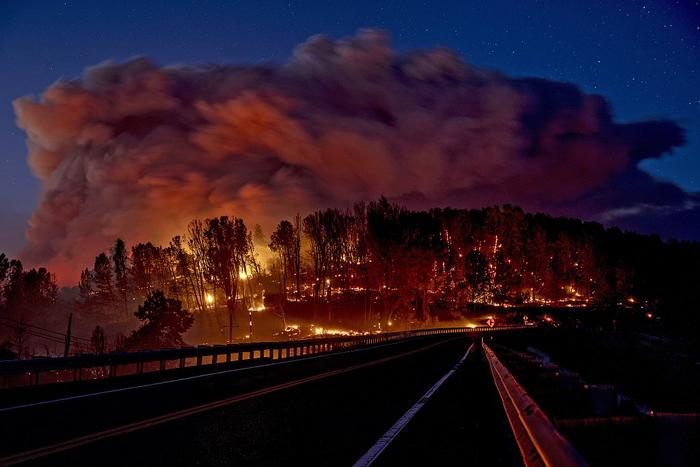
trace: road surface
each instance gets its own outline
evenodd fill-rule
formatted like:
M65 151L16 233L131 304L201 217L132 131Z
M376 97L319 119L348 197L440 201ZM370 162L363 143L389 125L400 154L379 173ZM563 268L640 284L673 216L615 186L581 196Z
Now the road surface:
M0 409L0 464L18 462L27 465L334 465L353 465L447 373L454 371L378 457L374 465L465 465L517 465L519 458L485 362L477 348L457 367L471 343L470 337L430 336L364 349L312 357L186 379L162 384L153 384L26 406L18 409Z

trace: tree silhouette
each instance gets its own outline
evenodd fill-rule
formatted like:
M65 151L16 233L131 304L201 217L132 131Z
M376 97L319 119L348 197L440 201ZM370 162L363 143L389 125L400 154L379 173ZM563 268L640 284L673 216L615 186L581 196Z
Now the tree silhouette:
M4 253L0 253L0 294L2 291L2 284L4 284L5 279L7 275L10 265L9 259L8 259Z
M281 293L283 298L286 298L286 294L287 280L291 272L293 274L293 259L296 241L296 236L293 225L288 220L282 220L279 224L271 236L269 246L272 251L278 254L281 266Z
M213 279L215 283L224 293L229 314L229 341L232 341L232 331L235 321L235 311L239 289L239 280L247 278L257 267L255 263L251 234L247 229L242 219L237 218L229 219L226 215L217 218L207 219L203 230L205 259L205 274Z
M192 326L194 319L188 311L182 308L182 303L178 300L167 298L162 291L156 290L148 295L143 305L139 306L134 315L144 323L140 328L132 333L127 340L125 347L130 350L150 349L179 346L184 345L181 335Z
M102 253L96 257L93 272L93 282L95 286L95 298L99 307L106 312L112 309L112 305L114 304L114 289L111 264L109 259L105 253Z
M105 340L104 329L99 325L94 328L91 338L91 343L93 347L93 351L98 354L104 353L105 349Z
M118 238L112 250L112 260L114 268L115 288L119 296L122 303L124 313L127 313L129 287L128 266L128 256L125 244L123 240Z

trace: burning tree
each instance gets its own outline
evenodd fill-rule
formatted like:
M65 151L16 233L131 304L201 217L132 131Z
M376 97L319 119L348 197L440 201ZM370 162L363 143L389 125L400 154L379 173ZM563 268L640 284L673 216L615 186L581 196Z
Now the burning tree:
M261 272L252 235L241 218L227 217L191 221L184 236L175 236L166 247L140 242L129 251L120 239L115 243L110 256L98 254L93 269L82 271L80 286L81 302L94 308L119 309L146 298L157 289L197 310L205 321L213 318L223 330L216 302L225 304L229 321L228 340L232 340L239 305L256 310L250 301L261 288L280 288L280 305L303 313L312 308L315 321L321 305L329 322L337 318L330 310L354 310L368 328L400 318L406 323L456 317L477 307L508 305L556 305L577 306L618 303L632 296L650 302L661 296L667 302L678 303L680 284L690 284L697 273L685 263L698 256L694 244L663 242L658 238L605 229L598 224L526 213L513 206L491 207L478 210L436 209L422 212L410 211L383 198L367 204L359 203L347 210L327 209L279 222L268 243L258 234L257 248L270 248L276 261L266 265L268 272L279 265L279 283L276 275ZM1 306L7 308L21 302L25 278L20 263L0 256ZM288 305L287 293L295 287L298 300L309 304Z
M205 273L223 292L226 299L226 304L229 314L229 342L233 339L232 330L235 323L235 311L239 289L239 282L248 278L249 274L258 268L255 262L251 234L246 227L242 219L238 218L231 220L226 216L208 219L204 223L205 227L202 232L203 238Z

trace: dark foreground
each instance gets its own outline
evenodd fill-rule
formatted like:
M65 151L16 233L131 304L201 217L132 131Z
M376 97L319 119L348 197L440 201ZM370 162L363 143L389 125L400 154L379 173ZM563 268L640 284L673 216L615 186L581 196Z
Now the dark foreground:
M422 338L373 348L208 376L164 385L151 386L9 411L0 412L0 456L7 462L13 460L27 461L27 465L353 465L428 389L461 359L472 340L444 336ZM447 380L377 460L378 465L465 465L519 465L520 459L486 365L477 347L455 374ZM8 456L54 445L36 453L40 456L32 459L30 455ZM224 400L204 411L191 409Z
M110 379L10 389L0 393L0 465L212 465L349 465L369 459L379 466L402 465L522 465L522 460L477 335L444 334L416 337L349 350L278 360L267 358ZM623 339L626 335L558 329L540 329L485 335L485 340L501 361L554 426L591 465L679 466L698 465L700 425L696 393L691 390L698 375L690 357L657 344L650 346L646 335L638 346ZM523 405L519 417L532 414Z

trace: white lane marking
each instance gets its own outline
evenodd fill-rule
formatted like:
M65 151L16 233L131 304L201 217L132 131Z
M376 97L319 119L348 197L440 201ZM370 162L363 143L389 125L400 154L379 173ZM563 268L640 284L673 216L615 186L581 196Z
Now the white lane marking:
M444 375L384 434L383 434L373 446L352 466L354 467L367 467L374 463L381 454L425 404L430 398L451 375L461 366L468 356L474 346L473 342L462 357L455 366Z
M17 410L63 402L129 391L194 380L218 375L222 375L287 364L303 361L313 360L327 357L347 354L396 345L408 342L412 340L401 340L362 348L335 352L331 351L316 355L299 358L286 359L281 361L241 368L211 372L203 374L151 383L108 390L65 397L56 399L18 405L4 408L0 408L0 414Z
M400 353L351 366L329 371L243 394L197 406L192 407L98 432L71 439L54 444L10 455L0 459L0 467L8 466L43 457L94 442L123 434L158 425L249 399L322 379L381 364L422 352L453 341L458 338L452 338Z

